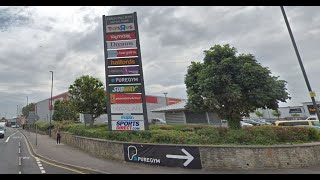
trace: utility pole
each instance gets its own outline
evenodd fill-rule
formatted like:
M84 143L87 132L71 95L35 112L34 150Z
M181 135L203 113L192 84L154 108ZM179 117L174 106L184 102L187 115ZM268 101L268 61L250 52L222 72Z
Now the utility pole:
M169 93L166 92L162 94L166 95L165 96L166 104L168 107L167 94Z
M52 73L52 78L51 89L51 93L50 108L50 118L49 125L50 123L49 130L49 137L51 137L51 127L52 113L53 106L52 105L52 98L53 84L53 71L49 71Z
M307 75L305 71L304 66L299 53L294 37L289 24L285 11L283 6L280 6L285 22L291 39L293 45L299 62L305 81L307 85L308 90L313 103L313 105L315 109L316 114L319 120L320 120L320 116L319 109L315 100L314 96L315 96L308 79Z

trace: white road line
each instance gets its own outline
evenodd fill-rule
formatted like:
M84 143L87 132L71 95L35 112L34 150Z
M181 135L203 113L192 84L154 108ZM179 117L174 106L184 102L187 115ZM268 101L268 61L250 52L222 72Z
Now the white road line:
M39 167L42 167L42 164L38 164Z
M7 143L9 141L10 137L17 133L19 131L15 132L15 133L10 135L5 142Z
M20 153L20 146L19 148L19 155Z
M39 167L41 171L42 170L45 169L43 167Z
M19 174L21 174L21 171L19 171Z
M39 161L36 162L39 164L41 164L41 162Z
M45 170L41 170L41 174L42 172L43 174L47 172Z
M20 141L19 143L19 148L20 146Z
M5 142L6 143L9 141L10 137L10 135Z
M21 166L21 157L19 157L19 166Z

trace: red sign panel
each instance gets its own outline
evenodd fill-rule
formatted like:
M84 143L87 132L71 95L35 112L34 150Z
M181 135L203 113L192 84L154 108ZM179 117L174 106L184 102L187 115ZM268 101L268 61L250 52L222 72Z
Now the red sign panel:
M108 50L108 58L124 57L137 56L138 56L138 50L136 49L122 49L118 50Z
M182 101L181 99L173 98L168 98L168 105L170 105L178 103Z
M157 104L158 102L158 98L156 97L150 96L146 96L146 102L148 103L152 103Z
M110 96L111 104L129 104L138 103L142 103L142 101L141 94L123 94L118 93L114 94L111 94Z
M127 33L123 32L124 33L120 33L108 34L106 38L108 42L109 41L114 41L127 40L136 39L136 35L135 32L131 32Z

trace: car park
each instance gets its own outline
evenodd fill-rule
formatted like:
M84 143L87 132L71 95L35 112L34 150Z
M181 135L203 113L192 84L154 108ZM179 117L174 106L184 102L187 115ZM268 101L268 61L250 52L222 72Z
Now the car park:
M166 121L162 119L158 118L155 118L151 120L151 124L166 124Z

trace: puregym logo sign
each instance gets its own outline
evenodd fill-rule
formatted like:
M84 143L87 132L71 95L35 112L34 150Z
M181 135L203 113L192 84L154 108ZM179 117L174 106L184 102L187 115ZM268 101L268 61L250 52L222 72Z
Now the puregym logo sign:
M141 93L141 85L123 85L119 86L112 86L108 87L110 88L110 92L113 93Z
M127 41L117 41L111 42L113 41L107 42L107 48L110 49L115 49L130 48L136 48L136 40L131 40Z
M109 84L126 84L137 83L141 83L141 79L140 76L128 76L124 77L111 77L107 78L109 79Z

